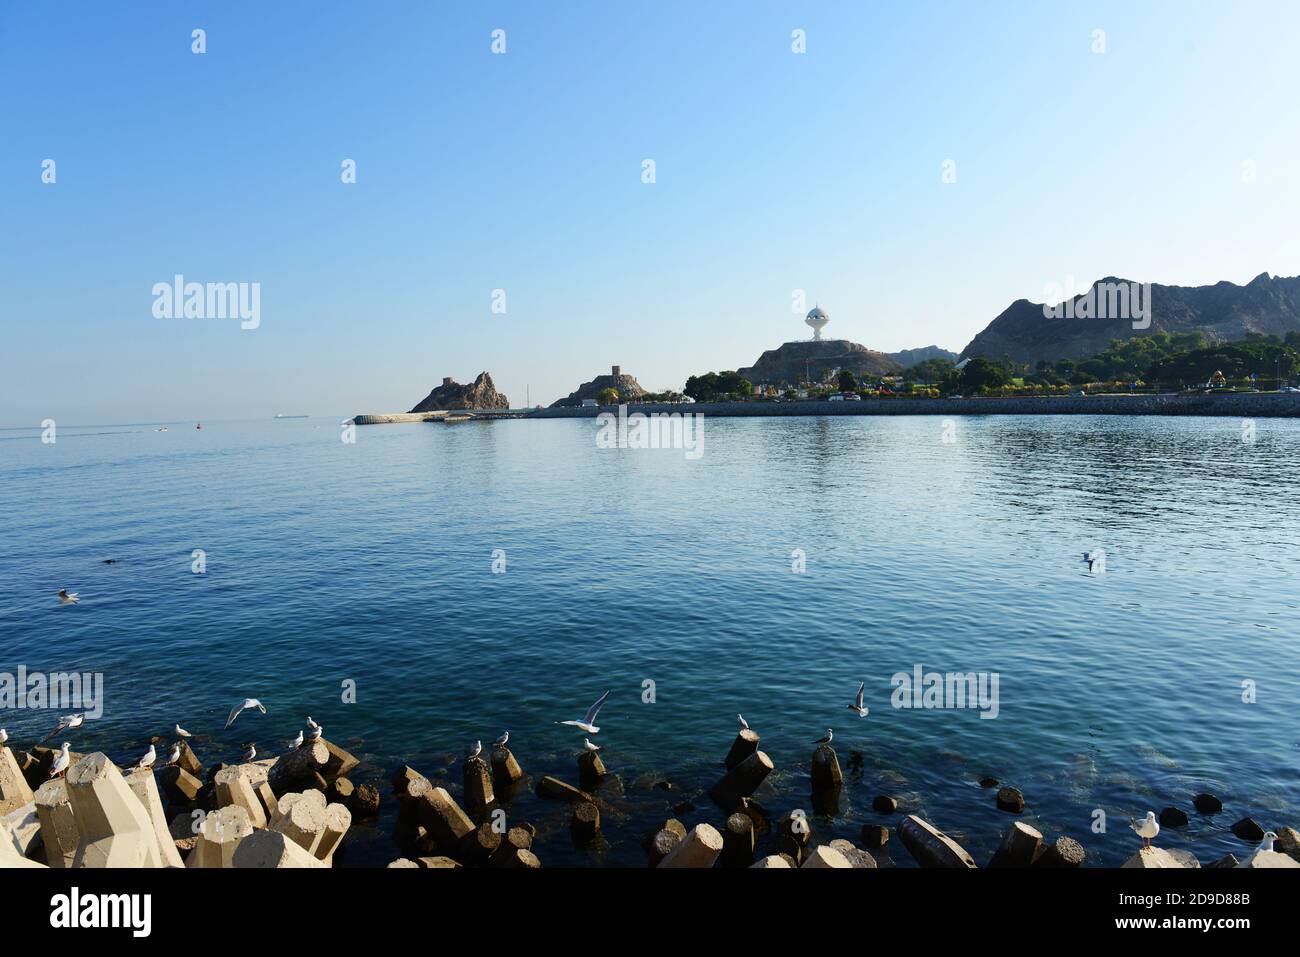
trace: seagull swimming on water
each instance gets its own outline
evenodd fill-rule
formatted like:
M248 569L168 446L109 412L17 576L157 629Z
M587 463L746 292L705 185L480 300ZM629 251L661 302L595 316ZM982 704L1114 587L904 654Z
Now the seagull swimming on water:
M831 743L833 736L833 731L828 728L826 735L822 738L814 742L816 745L828 745Z
M255 758L257 753L255 743L249 743L242 757L242 761L245 763L251 763Z
M474 745L467 749L466 760L471 760L478 757L482 750L481 740L477 740Z
M493 746L497 748L505 748L509 740L510 732L507 730L497 739L493 742Z
M181 738L187 738L191 737L191 733L183 729L178 723L174 727L174 732Z
M57 735L63 731L79 728L84 722L85 718L84 714L79 713L61 717L56 727L41 740L47 740Z
M750 730L749 726L747 722L741 714L737 714L737 719L739 723L741 730Z
M257 708L262 714L266 714L267 710L258 699L252 698L246 698L230 712L225 728L229 728L232 725L241 712L248 709Z
M1151 848L1150 842L1160 832L1160 826L1153 811L1148 811L1145 818L1141 821L1131 819L1130 826L1144 841L1142 851Z
M595 752L601 750L603 746L596 745L591 743L588 739L584 738L584 746L587 751Z
M289 741L287 745L290 750L295 750L302 745L304 738L303 732L300 730L297 735L296 738Z
M56 754L52 763L50 773L51 778L57 777L67 771L70 760L70 746L68 742L64 742L58 754Z
M846 706L848 709L856 711L859 717L866 717L868 713L868 709L864 704L865 682L862 682L857 692L854 702Z
M146 770L152 768L156 758L156 750L152 742L149 748L134 767L133 770Z
M79 600L78 593L75 592L69 593L65 587L58 592L58 596L63 604L73 604L78 603Z
M589 734L597 734L601 729L593 724L597 714L610 694L608 690L589 708L583 720L570 720L557 723L578 727Z
M1083 561L1088 564L1088 569L1090 573L1099 573L1105 571L1105 562L1106 558L1104 550L1094 549L1083 554Z

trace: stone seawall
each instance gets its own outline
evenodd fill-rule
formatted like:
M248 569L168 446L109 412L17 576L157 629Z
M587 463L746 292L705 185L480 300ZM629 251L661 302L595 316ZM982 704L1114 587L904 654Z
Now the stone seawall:
M672 404L629 404L629 412L654 413L699 413L714 416L901 415L1113 415L1161 415L1254 417L1300 417L1300 393L1242 393L1210 395L1168 395L1030 396L953 399L866 399L859 401L812 401ZM617 411L615 406L545 409L530 412L526 418L593 417L601 412Z

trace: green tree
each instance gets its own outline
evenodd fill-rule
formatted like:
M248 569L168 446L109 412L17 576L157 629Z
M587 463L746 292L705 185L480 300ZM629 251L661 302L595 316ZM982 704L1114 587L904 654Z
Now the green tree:
M853 373L849 370L845 369L840 372L838 378L838 387L841 392L856 392L858 389L858 382Z
M613 387L606 387L599 392L598 401L600 405L613 405L618 404L619 400L618 392Z
M977 393L985 389L999 388L1009 383L1010 377L1002 367L982 357L975 357L968 362L960 374L960 386L963 391L969 393Z

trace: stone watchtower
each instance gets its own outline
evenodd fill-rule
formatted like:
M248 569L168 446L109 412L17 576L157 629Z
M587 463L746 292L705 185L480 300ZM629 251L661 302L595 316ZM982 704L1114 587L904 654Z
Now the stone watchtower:
M620 376L621 372L621 366L617 365L612 365L612 376L616 378Z

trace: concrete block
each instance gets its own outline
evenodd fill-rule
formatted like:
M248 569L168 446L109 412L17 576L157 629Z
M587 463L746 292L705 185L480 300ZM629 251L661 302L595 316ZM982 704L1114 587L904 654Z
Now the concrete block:
M232 858L232 867L239 868L284 869L291 868L321 868L327 866L324 862L311 854L282 832L270 830L256 830L237 845Z
M1010 867L1025 867L1032 866L1041 854L1043 847L1043 838L1040 831L1020 821L1016 821L1008 829L999 847L989 862L989 868Z
M749 729L743 729L737 735L731 746L725 759L725 766L728 771L732 769L758 750L760 738L757 733Z
M463 768L463 779L465 808L472 817L480 822L484 819L489 807L495 799L492 782L492 776L487 763L481 757L477 756L465 761Z
M608 774L598 752L584 751L579 754L577 761L579 774L579 783L582 789L589 791L595 791Z
M0 870L7 869L30 868L45 868L40 862L31 860L19 853L16 840L7 823L0 821Z
M447 852L455 852L466 836L475 830L475 825L464 811L444 788L431 786L428 781L410 783L407 796L415 802L415 815L419 825L425 829L437 846Z
M152 770L137 770L126 776L126 783L144 808L150 819L159 848L161 866L183 868L183 861L170 834L166 817L157 785Z
M100 751L81 759L66 774L67 792L79 836L78 844L72 863L73 867L164 867L162 851L150 816L115 765Z
M852 865L846 857L837 850L827 845L821 845L811 850L801 865L801 869L824 869L829 868L852 869Z
M352 820L351 812L341 803L331 803L326 806L325 819L325 828L315 852L316 857L322 861L331 862L334 854L350 827Z
M168 803L174 807L184 807L196 801L204 785L201 779L177 765L160 769L158 773L158 779Z
M753 794L767 776L774 768L774 764L766 754L760 750L753 753L727 772L710 791L711 798L724 810L730 813L739 810L742 799Z
M291 792L282 796L276 818L270 825L271 829L285 834L301 847L315 856L329 825L323 793L316 791L307 791L295 794Z
M26 779L12 751L7 747L0 746L0 818L17 809L33 802L34 798L33 790Z
M958 868L976 869L977 865L969 853L954 840L916 815L908 815L898 827L899 838L912 856L923 867Z
M17 852L21 855L33 859L43 859L43 843L41 838L39 818L34 801L18 808L0 818L0 825L6 828Z
M323 738L321 742L325 745L328 755L324 765L320 772L327 782L333 782L336 778L345 777L352 773L360 764L360 760L346 750Z
M1135 853L1121 865L1121 869L1183 869L1191 867L1199 867L1199 861L1189 852L1177 852L1152 845Z
M240 843L253 833L253 828L246 809L233 805L209 813L205 817L193 849L185 860L187 868L233 868L233 857Z
M835 750L829 745L820 745L813 754L810 768L813 793L838 789L843 785L843 774Z
M218 807L236 806L242 807L248 814L254 828L265 828L269 822L261 798L257 792L259 786L267 783L267 772L259 766L244 764L224 768L215 775L216 800Z
M511 751L507 748L494 748L491 755L491 760L494 785L498 790L507 791L519 782L523 776L523 771Z
M711 868L721 854L724 844L722 835L712 826L706 823L701 823L691 830L684 839L658 865L659 869L670 868Z
M751 869L792 869L792 865L787 857L780 855L770 855L763 858L751 865Z
M539 780L536 790L538 797L577 802L591 802L593 799L591 795L553 776L544 776Z
M79 835L67 791L66 781L62 778L49 779L36 790L34 800L40 825L42 839L45 846L45 861L51 868L70 868L79 842Z

